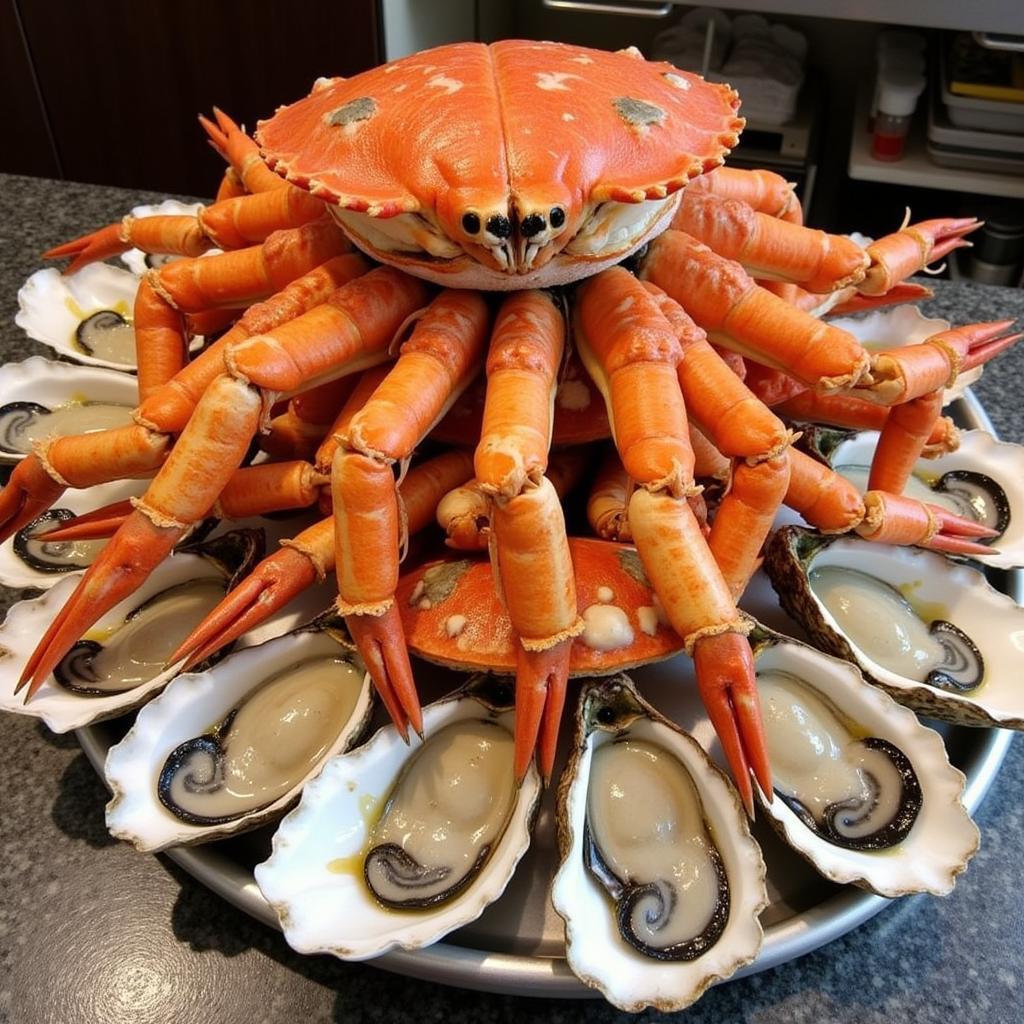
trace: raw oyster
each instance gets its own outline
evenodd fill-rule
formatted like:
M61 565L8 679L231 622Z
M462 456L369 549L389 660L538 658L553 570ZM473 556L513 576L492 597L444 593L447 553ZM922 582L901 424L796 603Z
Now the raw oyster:
M506 682L478 675L454 694L424 708L425 743L414 736L407 748L392 725L384 728L358 750L332 759L305 789L298 807L283 820L274 838L271 858L254 869L258 886L279 916L288 943L300 952L329 952L344 959L369 959L397 946L410 950L426 946L475 918L503 892L527 847L542 786L534 766L517 791L512 777L512 689ZM507 819L488 832L487 850L445 852L438 865L439 836L477 828L488 817L493 803L508 801ZM427 807L417 807L397 854L390 846L399 830L391 825L405 794L431 792ZM389 907L370 888L389 889L396 878L401 891ZM470 752L471 762L455 770L450 761L462 747ZM499 781L480 784L491 763L500 763ZM474 868L471 879L464 878L467 860Z
M109 370L53 361L37 355L18 363L9 363L0 367L0 390L4 403L0 408L0 462L17 462L31 450L33 441L44 438L120 426L131 422L131 413L137 402L137 386L135 380L124 374Z
M12 587L51 588L64 575L87 568L106 544L106 540L47 543L44 537L38 538L34 535L54 528L67 519L124 499L142 494L148 484L147 480L126 480L84 489L67 489L59 500L59 507L52 508L0 545L0 584Z
M735 790L694 740L656 712L640 696L627 676L619 675L585 686L581 696L575 748L559 789L558 828L561 863L552 888L552 905L566 923L566 955L573 972L620 1009L635 1012L651 1005L662 1011L678 1010L694 1002L713 981L727 977L756 956L763 938L758 916L767 903L764 863Z
M848 537L825 537L801 528L786 527L775 534L766 548L765 567L785 611L802 624L819 648L859 665L866 678L909 707L936 718L962 724L1024 729L1024 692L1018 683L1024 660L1024 609L991 587L980 572L924 549L891 547Z
M140 205L131 209L130 215L138 219L152 216L196 216L204 206L200 203L186 203L176 200L165 200L157 204ZM182 257L174 255L158 254L147 254L136 248L133 248L120 255L120 260L134 274L141 278L149 269L157 269Z
M205 672L182 674L140 712L127 736L109 751L104 772L113 797L107 806L107 825L112 835L133 843L140 851L155 852L172 845L191 845L248 830L281 816L298 797L303 785L317 774L327 759L356 745L368 724L374 702L369 677L355 658L342 622L326 614L307 626L233 654Z
M950 322L940 318L926 318L916 305L905 304L887 309L875 310L859 316L832 318L830 324L854 335L865 348L872 352L892 349L919 344L933 335L950 329ZM945 390L944 404L948 404L955 399L962 397L966 388L982 376L983 366L957 376L953 387Z
M994 550L991 555L971 556L983 564L998 568L1012 568L1024 564L1024 447L998 441L984 430L961 432L958 450L933 459L919 459L904 491L910 497L940 505L999 531L999 536L992 541ZM880 435L873 431L854 432L813 427L803 440L834 469L864 491L871 461Z
M76 362L132 372L137 366L132 318L139 280L133 273L102 263L94 263L70 275L63 275L51 267L32 274L18 293L19 311L14 321L33 338ZM200 348L204 340L198 336L189 344L192 351Z
M63 732L122 714L146 702L174 676L177 668L164 662L197 622L218 603L235 579L249 571L263 553L263 535L257 530L237 530L190 548L180 549L173 558L163 561L138 590L104 615L86 637L78 642L28 703L13 692L20 673L44 632L65 603L81 577L77 573L66 576L42 596L13 605L0 631L0 709L41 717L54 732ZM190 605L190 613L182 615L181 600Z
M834 882L857 884L887 898L918 892L946 895L978 847L979 834L962 803L964 775L951 766L941 738L883 692L867 684L854 666L758 626L751 635L775 790L769 802L757 791L770 820L785 840Z

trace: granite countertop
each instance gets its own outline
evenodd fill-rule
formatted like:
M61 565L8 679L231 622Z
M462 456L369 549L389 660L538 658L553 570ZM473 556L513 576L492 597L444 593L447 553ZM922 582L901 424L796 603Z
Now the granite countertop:
M482 994L398 977L368 966L297 956L280 936L212 895L164 857L143 856L106 835L103 814L107 793L72 736L53 736L35 719L6 715L0 722L0 1021L22 1023L247 1024L284 1020L335 1021L408 1019L479 1023L524 1017L544 1021L629 1019L598 1000L565 1001ZM711 990L684 1018L689 1022L744 1021L759 1024L830 1021L864 1024L899 1019L940 1024L1021 1019L1024 1002L1024 902L1020 848L1024 827L1024 743L1015 739L995 786L977 816L983 847L950 897L901 899L847 936L800 960ZM0 346L7 361L43 351L13 325L16 290L41 263L38 253L56 243L118 218L133 205L162 198L117 190L0 175ZM926 312L965 322L1024 316L1024 291L939 282ZM1024 407L1016 380L1024 370L1024 345L991 367L976 390L1004 439L1024 442ZM20 596L8 590L4 604Z

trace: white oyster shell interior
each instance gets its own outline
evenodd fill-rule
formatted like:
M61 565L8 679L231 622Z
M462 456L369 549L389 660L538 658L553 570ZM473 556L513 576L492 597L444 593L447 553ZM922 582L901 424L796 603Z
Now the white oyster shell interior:
M255 868L256 882L277 913L289 945L303 953L327 952L351 961L375 957L393 948L417 949L437 941L452 930L476 919L504 890L529 844L531 820L542 788L534 766L519 790L508 826L479 876L459 894L432 908L404 911L386 910L371 893L363 877L365 849L376 820L405 763L422 744L414 734L406 748L393 726L387 726L356 751L330 759L318 777L306 785L299 805L283 819L274 837L272 857ZM428 738L455 721L490 717L484 707L470 696L444 699L424 709L424 727ZM512 731L513 712L507 712L492 720Z
M989 585L980 571L953 562L937 553L917 548L892 547L843 537L815 555L810 568L837 566L865 574L891 586L918 608L925 622L938 618L952 623L972 639L982 655L986 667L981 685L964 694L929 686L885 668L847 637L829 610L815 597L822 618L832 630L845 637L864 671L892 691L901 702L927 707L935 716L970 724L1024 728L1024 689L1020 684L1024 655L1024 609Z
M706 953L692 961L661 961L644 956L620 937L610 896L584 863L584 830L591 763L596 748L616 738L604 731L593 731L585 740L565 799L563 827L568 828L569 848L556 875L550 894L555 910L566 922L566 956L574 973L620 1009L634 1013L651 1006L665 1012L681 1009L695 1001L712 982L729 976L756 956L763 940L758 915L766 904L765 869L760 850L750 835L744 814L734 790L692 738L655 720L644 718L632 722L626 731L627 737L666 749L684 765L694 783L729 881L731 898L729 919L718 941Z
M19 402L33 402L51 409L82 402L101 403L124 407L124 421L129 422L131 412L138 403L137 383L134 377L107 369L50 360L40 356L33 356L21 362L7 363L0 367L0 405ZM0 450L0 462L17 462L25 455Z
M979 845L979 832L961 803L965 776L950 764L940 735L920 723L914 713L896 703L881 690L866 683L855 667L797 642L782 642L761 647L756 658L757 674L780 672L794 676L868 736L889 741L909 759L921 788L921 806L913 826L900 843L880 851L856 850L832 844L810 829L776 793L769 804L761 797L762 806L778 826L785 840L813 863L824 876L839 883L855 883L887 898L919 892L947 895Z
M359 738L372 710L372 688L368 673L362 673L362 682L346 725L310 772L294 787L267 806L220 824L190 824L169 811L157 797L157 781L168 756L182 743L205 732L272 677L305 660L316 657L344 656L343 648L325 632L306 630L275 638L257 646L236 652L204 673L186 673L173 680L163 693L142 708L127 735L109 750L105 768L107 782L114 795L106 810L107 826L113 836L130 842L143 852L156 852L169 846L204 842L251 828L279 815L295 800L305 783L315 776L327 759L350 748Z
M78 363L132 372L136 369L134 354L124 361L100 358L85 351L77 342L76 333L80 324L94 314L109 310L131 322L139 279L128 271L101 262L85 266L71 275L63 275L54 268L42 269L31 275L18 293L19 311L14 321L33 339L50 347L60 354ZM193 338L190 348L195 350L202 346L203 338Z
M1005 492L1010 507L1010 522L1005 532L993 541L993 553L971 557L983 564L998 568L1011 568L1024 565L1024 446L998 441L983 430L961 431L959 450L933 459L919 459L915 466L914 476L903 492L920 500L946 505L956 512L958 507L930 488L929 483L952 471L969 471L986 475L993 479ZM841 467L870 466L879 438L878 431L863 431L837 446L830 457L830 465L864 490L861 475Z

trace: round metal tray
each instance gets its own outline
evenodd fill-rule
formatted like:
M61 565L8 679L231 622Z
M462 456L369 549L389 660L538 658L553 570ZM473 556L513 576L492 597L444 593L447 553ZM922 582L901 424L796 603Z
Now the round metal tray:
M531 848L505 893L480 918L427 949L391 952L370 963L411 977L496 993L558 997L598 996L573 976L564 957L562 921L551 909L547 891L558 860L554 837L554 787L545 795ZM760 822L753 828L767 861L770 904L761 917L766 936L759 957L732 977L743 977L800 957L853 929L888 906L890 901L853 887L838 886L823 879ZM166 854L205 886L257 919L277 929L279 922L254 882L253 867L269 855L272 826L250 834L200 847L171 848ZM694 735L721 763L721 754L695 693L689 659L681 657L632 672L649 700ZM983 800L1008 749L1013 734L1005 730L968 729L932 723L943 735L952 761L967 777L964 804L972 814ZM772 627L799 637L803 634L779 610L767 581L756 578L741 605ZM128 729L127 719L78 729L77 739L100 776L107 751ZM993 431L980 403L969 393L952 408L959 425ZM455 674L427 668L423 698L429 700L452 688ZM997 583L1020 603L1024 600L1024 572L1002 573ZM572 729L563 726L565 744ZM576 703L571 692L566 709Z

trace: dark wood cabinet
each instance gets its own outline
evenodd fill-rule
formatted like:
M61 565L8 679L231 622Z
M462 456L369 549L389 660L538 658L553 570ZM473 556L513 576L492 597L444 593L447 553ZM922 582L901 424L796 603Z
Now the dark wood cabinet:
M0 170L59 176L72 180L208 196L215 190L223 163L210 150L195 116L217 105L250 128L280 105L306 95L319 75L350 75L378 63L382 57L376 0L303 0L302 4L275 0L0 0L0 83L15 109L20 144L0 149Z

